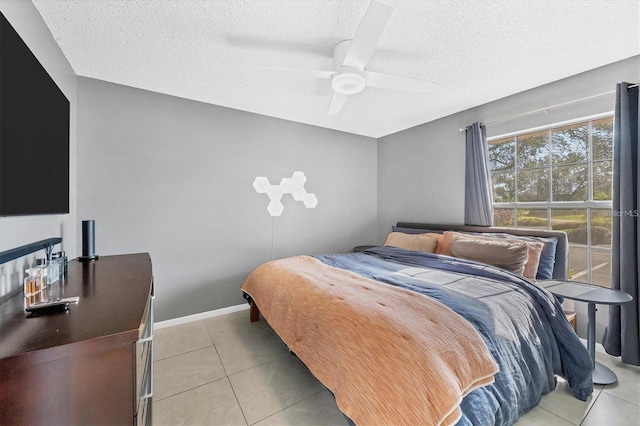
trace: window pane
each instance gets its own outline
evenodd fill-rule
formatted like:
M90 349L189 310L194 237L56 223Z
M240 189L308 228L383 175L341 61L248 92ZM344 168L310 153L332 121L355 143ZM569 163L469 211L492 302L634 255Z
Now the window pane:
M611 275L611 251L603 250L593 249L591 253L592 269L591 267L592 276L591 283L605 287L610 287Z
M514 227L514 209L494 209L494 226L503 227Z
M567 232L569 242L572 243L586 245L587 243L587 209L551 209L551 229L556 230Z
M593 160L612 159L613 147L613 117L602 119L592 122L592 138Z
M588 123L583 123L552 130L552 150L553 164L570 164L588 161Z
M607 248L611 248L612 221L611 210L607 209L591 209L591 243L592 247Z
M588 251L586 248L578 247L570 245L569 250L569 265L568 272L569 280L588 282Z
M517 220L517 228L527 228L548 229L547 209L518 209L517 212L518 215Z
M553 188L553 201L583 201L588 200L588 195L589 171L588 164L577 164L568 166L554 166L552 170Z
M517 156L518 168L523 168L544 167L548 166L549 161L549 157L547 137L548 133L545 131L519 136L517 139Z
M493 198L494 202L515 202L515 176L514 172L494 172L492 174Z
M518 201L522 202L541 201L549 201L549 184L548 169L539 169L525 170L518 170Z
M489 153L490 169L494 171L513 170L515 158L515 138L508 138L489 142Z
M612 161L600 161L593 163L593 200L612 200Z

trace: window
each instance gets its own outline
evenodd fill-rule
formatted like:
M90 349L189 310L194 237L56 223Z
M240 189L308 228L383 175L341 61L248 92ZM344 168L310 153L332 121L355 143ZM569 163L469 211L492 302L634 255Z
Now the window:
M572 280L588 282L606 287L610 285L611 261L613 117L609 115L522 133L489 139L489 157L494 199L494 225L499 226L561 230L568 234L569 244L569 276Z

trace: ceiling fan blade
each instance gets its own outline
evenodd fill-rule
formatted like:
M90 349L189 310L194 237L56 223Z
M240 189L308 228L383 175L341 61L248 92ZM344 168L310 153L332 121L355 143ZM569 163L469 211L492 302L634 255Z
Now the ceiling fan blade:
M341 110L349 95L342 94L335 92L334 92L329 109L329 115L334 115L338 114Z
M274 67L255 67L256 69L261 70L288 73L302 75L311 78L329 79L336 73L333 71L316 70L302 69L290 68Z
M429 81L410 78L376 72L366 71L364 75L367 87L373 87L387 89L398 90L410 92L427 93L435 91L439 86L437 83Z
M359 26L343 61L343 65L355 68L361 71L363 71L377 45L378 41L392 11L392 7L385 4L372 1Z

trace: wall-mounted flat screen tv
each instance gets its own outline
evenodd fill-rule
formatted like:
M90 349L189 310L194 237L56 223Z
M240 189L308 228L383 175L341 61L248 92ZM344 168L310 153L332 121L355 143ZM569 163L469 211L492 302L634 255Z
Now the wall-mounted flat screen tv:
M69 213L69 133L70 103L38 60L4 16L0 12L0 216L52 214Z

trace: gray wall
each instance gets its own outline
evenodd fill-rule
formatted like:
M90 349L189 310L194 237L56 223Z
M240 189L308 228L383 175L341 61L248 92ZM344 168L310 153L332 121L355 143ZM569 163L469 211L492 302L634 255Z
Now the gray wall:
M535 114L517 116L537 109L585 98L615 90L615 85L621 81L637 82L640 75L640 55L632 58L511 96L379 139L378 148L378 242L383 242L392 225L399 221L460 224L464 223L464 134L457 131L474 122L488 123L498 120L502 121L487 125L488 137L569 120L614 110L614 93L575 103ZM576 302L580 334L585 336L586 316L586 307ZM600 336L607 321L606 306L598 312L598 331Z
M86 78L78 78L78 220L96 219L96 250L99 255L149 251L153 262L156 290L156 320L164 320L243 303L240 286L253 267L271 259L272 245L274 258L305 253L350 251L354 245L375 243L377 230L377 143L372 139L196 102ZM319 202L315 209L307 209L288 195L283 196L283 216L272 218L266 210L268 199L266 195L256 193L252 186L255 176L265 176L274 184L298 170L307 175L306 190L316 194Z
M6 250L51 237L63 237L62 249L66 250L71 258L76 256L76 233L78 227L76 221L76 165L76 76L32 2L28 1L0 1L0 10L25 42L66 96L70 103L70 214L10 217L0 217L0 251ZM24 269L35 263L35 257L43 257L45 252L41 251L0 266L0 300L21 291Z

